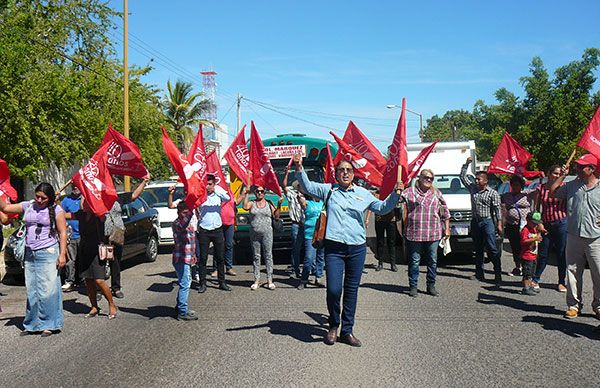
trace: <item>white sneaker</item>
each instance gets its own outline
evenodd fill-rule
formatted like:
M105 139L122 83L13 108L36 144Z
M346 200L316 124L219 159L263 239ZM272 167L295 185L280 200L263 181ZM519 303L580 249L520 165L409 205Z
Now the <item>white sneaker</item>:
M67 291L72 289L73 285L73 283L71 282L65 282L65 284L61 286L62 291Z

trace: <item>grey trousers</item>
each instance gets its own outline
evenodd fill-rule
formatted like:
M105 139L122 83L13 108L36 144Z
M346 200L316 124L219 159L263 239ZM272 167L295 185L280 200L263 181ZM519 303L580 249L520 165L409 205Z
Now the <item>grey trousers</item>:
M251 230L250 236L253 254L253 263L254 277L257 282L260 278L260 272L261 256L264 256L268 280L272 280L273 268L273 258L272 254L273 236L272 231L265 233L257 233Z
M566 301L569 309L574 309L581 310L583 306L582 296L583 282L583 274L585 269L586 263L589 265L593 286L593 294L592 307L594 311L600 309L600 238L584 238L567 233L566 255L567 269L567 290Z
M73 283L80 280L77 272L78 268L78 264L77 262L79 254L80 242L80 238L76 239L71 239L67 246L67 252L68 260L65 267L65 281Z

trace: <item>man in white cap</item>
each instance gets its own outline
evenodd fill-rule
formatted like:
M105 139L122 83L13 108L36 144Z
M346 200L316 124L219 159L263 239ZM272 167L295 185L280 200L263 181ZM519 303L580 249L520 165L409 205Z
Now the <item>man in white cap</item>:
M580 313L583 306L582 296L583 284L583 273L587 262L590 269L593 285L593 296L592 307L597 319L600 319L600 181L595 174L598 167L598 160L593 154L586 154L575 161L577 177L576 179L561 186L568 171L568 166L564 166L559 177L550 188L550 195L567 201L567 243L566 247L567 267L567 304L568 308L565 314L565 318L576 318Z

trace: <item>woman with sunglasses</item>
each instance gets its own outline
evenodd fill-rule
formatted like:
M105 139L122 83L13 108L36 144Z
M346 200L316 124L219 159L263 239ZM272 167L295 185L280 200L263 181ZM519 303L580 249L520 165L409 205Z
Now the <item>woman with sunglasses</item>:
M24 329L20 335L40 333L42 337L47 337L62 330L64 322L61 287L60 270L66 265L67 231L67 226L64 212L60 206L55 204L55 190L49 183L41 183L35 189L35 200L22 202L18 204L8 204L0 198L0 211L10 214L23 214L27 232L26 234L24 268L27 293L27 301L25 317L23 323Z
M384 200L378 200L366 189L353 184L354 174L353 165L347 160L340 161L335 170L337 184L323 184L310 181L302 166L302 154L296 154L293 159L296 166L296 177L303 191L324 201L327 212L327 223L324 247L327 278L327 303L329 315L329 329L324 342L328 345L333 345L338 339L338 329L341 323L340 341L352 346L359 347L362 343L353 335L353 330L358 291L366 255L366 233L364 223L364 215L367 209L377 214L385 214L391 211L399 201L402 184L398 183L395 190ZM340 311L340 302L343 293L343 311Z
M280 198L276 206L270 201L265 198L265 189L261 186L257 186L254 191L256 197L254 201L248 201L249 190L245 187L243 193L244 197L243 204L243 209L249 211L250 215L250 238L252 246L253 256L253 265L255 281L250 288L256 291L260 285L260 269L261 255L264 255L267 274L268 290L275 290L275 285L273 282L273 258L272 253L273 237L272 218L278 219L280 215L280 208L283 201L283 197Z
M437 296L438 292L435 287L437 271L437 251L442 235L445 239L450 237L449 211L440 191L433 187L434 173L430 170L425 168L421 172L415 185L405 190L401 196L401 201L405 203L407 208L407 217L405 233L407 247L409 267L408 273L409 285L409 295L417 298L418 290L419 265L422 256L427 264L427 273L426 277L427 287L427 293L433 296Z

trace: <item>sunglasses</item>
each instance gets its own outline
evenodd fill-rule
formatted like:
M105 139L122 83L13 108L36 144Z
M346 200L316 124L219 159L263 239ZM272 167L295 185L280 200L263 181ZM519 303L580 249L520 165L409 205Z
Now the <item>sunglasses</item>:
M265 193L265 190L255 190L255 193L259 194L260 193Z
M353 169L351 168L337 168L336 170L337 172L348 173L353 173Z
M431 182L432 182L434 178L433 177L425 176L421 176L420 178L426 181Z

